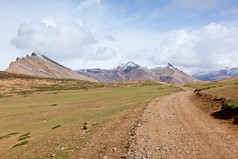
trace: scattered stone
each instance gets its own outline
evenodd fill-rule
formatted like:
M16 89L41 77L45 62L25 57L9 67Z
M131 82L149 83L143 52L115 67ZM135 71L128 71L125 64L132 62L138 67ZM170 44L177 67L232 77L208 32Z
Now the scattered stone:
M118 149L115 147L114 146L113 151L116 151Z
M126 159L127 158L127 154L125 154L121 156L121 159Z
M146 153L146 157L149 158L151 156L151 152L149 151Z
M60 143L59 142L55 142L56 145L59 146L60 146Z
M52 154L51 152L50 157L55 157L55 154Z
M94 126L98 124L99 123L95 122L91 125Z
M103 159L107 159L107 156L104 156Z
M87 123L84 123L83 129L89 129L90 127L91 126Z

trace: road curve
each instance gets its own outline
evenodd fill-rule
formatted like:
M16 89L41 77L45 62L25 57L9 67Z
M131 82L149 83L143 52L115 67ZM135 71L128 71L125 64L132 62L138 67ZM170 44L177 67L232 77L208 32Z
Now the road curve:
M162 97L157 98L150 102L142 117L142 122L138 124L131 144L128 152L129 158L150 158L154 159L165 158L210 158L214 159L222 158L233 159L238 158L238 133L235 131L230 129L225 125L221 123L218 119L214 119L194 105L194 104L189 98L192 94L193 90L187 87L181 86L185 91Z

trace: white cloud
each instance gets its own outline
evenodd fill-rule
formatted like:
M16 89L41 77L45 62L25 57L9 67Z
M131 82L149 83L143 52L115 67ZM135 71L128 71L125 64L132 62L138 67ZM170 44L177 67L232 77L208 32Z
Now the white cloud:
M85 56L85 59L90 60L100 60L98 61L103 60L107 60L116 55L116 53L114 49L107 47L93 47L95 48L88 49L87 52L87 56Z
M44 17L41 22L49 26L51 26L56 27L56 23L53 17Z
M82 10L87 8L90 7L97 5L100 5L101 1L102 0L85 0L81 2L77 8L78 10Z
M138 60L149 61L156 65L167 63L171 63L178 67L185 68L190 68L185 70L190 73L200 69L203 70L214 70L219 68L230 67L237 67L238 51L237 39L238 35L238 26L234 26L226 27L220 24L212 23L198 30L192 31L179 30L169 34L164 40L162 40L159 46L153 49L144 49L138 50L128 57L130 58L134 58Z
M57 25L55 22L53 27L52 24L52 19L47 19L42 22L32 22L25 24L21 24L18 29L18 33L11 42L15 46L20 49L29 52L38 52L50 57L52 57L56 60L60 60L64 59L65 61L69 61L76 58L91 60L95 59L100 60L104 60L109 59L116 55L116 52L111 48L103 46L98 46L98 40L94 36L91 31L85 28L78 23L58 23Z

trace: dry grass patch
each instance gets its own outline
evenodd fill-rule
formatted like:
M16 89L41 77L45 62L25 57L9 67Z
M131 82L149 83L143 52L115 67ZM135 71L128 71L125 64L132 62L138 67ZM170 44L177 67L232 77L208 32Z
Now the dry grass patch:
M226 98L231 99L238 100L238 80L237 78L233 78L231 79L224 80L213 82L208 82L192 83L187 86L193 86L196 90L213 95L214 96Z
M126 84L117 83L113 86L105 84L103 88L99 84L95 87L94 83L85 83L87 84L91 84L92 88L87 90L63 90L55 94L50 91L40 94L35 94L35 92L31 95L25 97L21 95L0 99L0 103L4 103L0 107L0 135L2 136L11 132L30 132L32 133L24 136L29 136L30 142L22 146L16 146L13 150L12 147L17 144L19 138L14 137L6 138L0 142L0 153L3 158L37 158L41 157L46 158L53 155L59 158L69 158L76 155L78 151L83 149L94 135L103 127L107 124L115 123L116 116L124 112L129 111L131 107L142 102L164 95L179 91L177 88L156 83L150 82L142 81L140 82L128 82ZM82 130L84 122L88 123L92 126L90 130ZM56 106L51 106L55 103L61 103ZM68 81L73 84L76 84L72 81ZM55 82L61 82L63 81L57 80ZM115 129L118 125L114 125ZM56 126L58 128L51 129ZM66 81L68 89L68 83ZM24 141L29 141L24 139Z
M193 83L188 85L191 86L195 88L196 89L195 91L197 95L196 97L199 102L197 105L202 105L202 108L209 110L210 114L214 117L218 119L228 120L228 121L233 123L234 124L238 124L238 78L236 77L237 78L232 78L224 80L213 82L209 82Z

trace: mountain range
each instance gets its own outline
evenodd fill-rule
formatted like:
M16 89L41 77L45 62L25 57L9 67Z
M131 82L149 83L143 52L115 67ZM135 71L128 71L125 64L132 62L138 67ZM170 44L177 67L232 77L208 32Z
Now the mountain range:
M131 81L145 80L152 81L157 81L171 83L180 83L195 82L199 81L199 80L186 74L182 71L174 67L173 65L169 64L163 67L158 67L150 69L141 66L132 62L130 62L121 65L113 69L83 69L74 71L52 60L45 56L38 53L32 53L31 56L27 55L26 57L21 58L17 58L16 61L10 63L9 67L6 70L6 72L24 74L36 76L51 78L73 79L84 80L95 82L101 82L103 83L108 82Z
M227 66L227 68L216 71L207 72L201 71L203 72L199 72L193 75L192 76L203 81L215 81L229 78L236 77L238 76L238 68L228 68Z
M132 62L127 62L129 63L123 64L115 68L110 70L100 69L86 69L78 70L77 72L82 75L98 80L100 82L108 82L129 81L144 80L153 81L157 81L171 83L180 83L195 82L200 81L188 75L173 66L174 65L168 64L167 66L163 67L158 67L150 69L141 66Z

